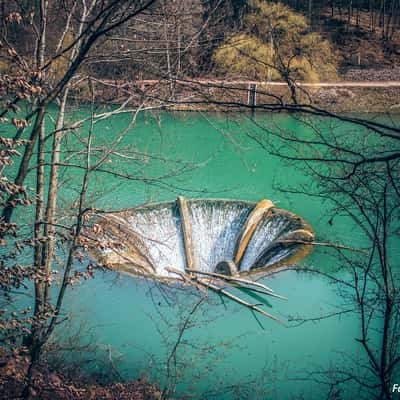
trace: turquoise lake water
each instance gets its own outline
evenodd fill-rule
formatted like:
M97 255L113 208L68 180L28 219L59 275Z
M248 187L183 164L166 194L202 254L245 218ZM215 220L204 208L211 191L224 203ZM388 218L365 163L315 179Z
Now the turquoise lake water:
M254 132L261 132L248 114L178 113L161 112L143 114L119 146L120 152L130 157L112 157L105 166L128 176L146 178L146 183L135 180L128 181L104 174L97 174L91 182L90 193L97 207L114 210L149 202L173 200L179 195L194 198L222 198L258 201L267 197L278 206L297 213L310 223L320 241L326 240L356 247L363 244L363 235L345 217L335 217L330 224L329 204L305 195L285 192L286 188L314 188L316 182L301 170L268 153L268 140L261 145L254 140ZM295 398L318 399L326 395L328 388L318 383L311 373L347 365L347 355L362 357L359 344L353 339L358 336L358 320L350 314L313 323L298 324L291 322L285 327L210 293L209 298L196 310L176 352L176 397L222 399L246 398L251 399L284 399ZM72 328L68 323L60 328L58 334L63 336L81 326L83 339L97 346L99 355L108 366L111 362L125 380L146 376L162 385L166 383L166 363L179 334L179 329L199 298L194 289L165 287L152 281L111 272L98 273L94 279L69 290L66 309L75 317ZM326 278L303 272L284 271L263 280L277 292L288 297L288 301L271 300L270 312L287 321L293 318L312 318L337 311L344 301ZM94 146L109 146L116 133L128 126L131 117L120 115L97 125ZM343 274L332 252L325 248L317 248L301 263L339 276ZM263 134L278 128L296 130L307 129L290 115L264 115L255 117L257 124L267 128ZM63 173L63 197L66 202L75 195L80 183L81 171ZM349 385L343 389L349 394L357 395ZM346 125L336 125L333 129L346 130ZM73 115L74 119L86 114L82 111ZM101 374L102 363L93 369ZM71 139L70 150L77 144Z

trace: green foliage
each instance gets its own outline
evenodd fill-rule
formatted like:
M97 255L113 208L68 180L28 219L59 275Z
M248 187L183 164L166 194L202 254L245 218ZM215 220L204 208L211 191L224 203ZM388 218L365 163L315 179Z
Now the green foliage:
M285 77L297 80L316 82L322 79L334 79L337 74L337 65L334 52L329 42L323 39L319 33L308 33L308 24L306 18L280 3L274 3L258 0L253 0L249 2L251 9L245 20L245 26L248 33L237 34L227 39L223 45L217 49L213 57L221 71L229 73L243 75L249 78L257 79L280 80Z
M227 42L216 51L214 58L218 65L226 68L231 74L245 75L250 78L255 79L264 79L269 66L273 66L275 52L270 46L254 36L243 34L238 34L227 40ZM270 67L271 79L279 79L280 75L276 69Z
M252 11L246 16L246 25L256 34L260 36L268 36L272 31L276 40L297 39L299 38L297 37L307 31L308 25L306 18L302 15L293 11L288 7L280 3L272 3L268 1L257 0L253 0L249 2Z

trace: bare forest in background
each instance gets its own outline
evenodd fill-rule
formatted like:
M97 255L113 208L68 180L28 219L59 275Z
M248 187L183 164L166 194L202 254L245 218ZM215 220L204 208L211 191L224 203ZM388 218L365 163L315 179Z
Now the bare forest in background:
M247 31L248 27L244 26L244 19L249 10L249 3L245 0L230 1L226 0L175 0L158 2L137 16L102 37L93 47L80 73L100 79L130 80L191 77L223 77L216 67L213 55L217 48L232 35ZM374 75L375 80L397 79L400 74L395 67L400 56L400 1L396 0L357 0L327 1L305 0L287 0L282 2L307 18L310 30L319 33L331 42L338 55L340 73L343 77L350 68L349 78L359 80L351 67L381 70ZM14 24L1 24L0 29L18 49L21 56L30 57L34 52L36 34L33 22L37 18L29 1L8 1L2 0L0 12L3 16L16 15ZM79 8L79 4L70 0L50 3L48 11L48 33L47 48L49 53L59 45L60 31L65 25L71 10ZM1 54L0 71L6 71L11 60L8 54ZM71 38L68 33L62 38L66 45ZM56 66L62 69L62 57ZM392 76L382 68L393 70ZM6 46L2 46L0 52L6 52Z

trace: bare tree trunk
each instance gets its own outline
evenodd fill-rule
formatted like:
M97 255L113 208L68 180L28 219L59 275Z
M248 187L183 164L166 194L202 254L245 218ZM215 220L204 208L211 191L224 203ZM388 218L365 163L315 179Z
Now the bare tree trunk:
M37 70L41 70L44 64L45 57L46 41L46 37L48 18L47 19L48 4L48 0L40 0L40 21L39 30L40 34L38 38L36 52Z
M177 23L177 53L178 51L177 58L178 56L177 63L177 75L178 79L180 77L181 69L181 20L179 19Z
M37 161L36 192L35 228L34 236L35 240L34 257L34 267L40 272L42 272L42 249L43 233L44 199L44 170L45 140L46 128L44 114L41 123L37 128L39 132L38 140ZM36 66L39 71L44 65L46 42L47 20L48 0L40 0L40 15L39 30L40 34L37 41L36 54ZM34 316L39 316L44 312L43 280L40 273L40 277L35 280L35 307ZM40 336L41 327L36 324L33 335L37 334Z
M64 125L65 113L69 89L66 89L63 94L60 105L55 131L53 136L52 155L49 185L45 220L44 235L46 240L43 246L42 261L44 272L49 277L51 273L51 266L54 255L55 241L55 231L56 215L55 217L58 188L58 174L60 158L60 151L61 141L63 134L62 129ZM44 297L45 304L48 304L50 295L50 286L47 282L45 290Z
M348 8L348 14L347 29L348 33L350 30L351 23L352 11L352 0L350 0Z
M61 310L66 289L69 283L69 280L76 252L79 245L79 239L83 227L84 219L86 195L89 184L89 179L91 171L91 150L94 127L94 95L92 82L89 82L90 88L92 92L92 103L91 122L88 136L86 152L86 166L79 197L79 205L76 220L75 227L64 270L64 273L60 289L58 294L53 317L51 318L49 326L44 337L44 343L50 337L54 330Z
M44 174L45 152L45 142L46 128L44 116L45 112L43 108L39 114L41 118L36 120L36 128L38 132L37 166L36 183L36 205L35 214L34 237L35 242L34 253L34 267L39 273L34 282L35 288L34 323L31 329L30 337L24 339L29 346L30 353L31 357L26 379L26 384L23 391L23 398L29 398L32 374L40 357L41 339L44 327L42 317L45 311L44 296L43 290L44 286L42 271L42 249L43 231L44 197ZM44 64L45 56L46 38L47 16L48 3L47 0L40 0L40 23L39 30L40 34L37 41L36 56L37 69L41 70ZM29 166L29 158L25 165ZM33 151L34 144L30 146ZM36 101L33 106L36 107L37 103Z
M168 13L166 5L166 3L164 0L163 5L163 18L164 16L163 25L164 34L165 48L166 53L167 73L168 77L170 86L170 95L173 96L173 89L172 74L171 63L170 48L168 32Z
M43 120L42 126L41 124L38 145L37 166L36 189L36 203L34 235L35 244L34 251L34 265L38 271L42 272L41 270L42 262L42 242L43 238L42 233L42 229L44 194L44 154L45 124ZM44 305L43 288L43 280L40 273L40 277L35 279L35 304L34 315L38 316L42 314ZM34 330L33 334L40 333L40 327L37 332Z

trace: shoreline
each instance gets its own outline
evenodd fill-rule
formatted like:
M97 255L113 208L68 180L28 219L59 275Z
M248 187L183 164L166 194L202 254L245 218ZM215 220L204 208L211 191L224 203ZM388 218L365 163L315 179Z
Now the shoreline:
M284 112L285 104L289 105L293 104L290 89L286 83L280 82L209 80L179 80L174 81L158 80L123 81L95 80L96 90L95 102L102 104L122 105L128 101L128 105L151 107L176 111L216 111L235 112L245 110L251 112ZM298 104L317 107L330 112L341 113L400 113L400 81L341 81L339 82L297 83ZM83 79L73 90L73 100L84 102L91 102Z

